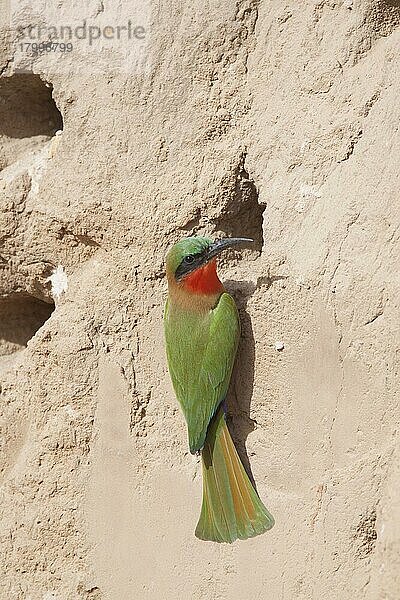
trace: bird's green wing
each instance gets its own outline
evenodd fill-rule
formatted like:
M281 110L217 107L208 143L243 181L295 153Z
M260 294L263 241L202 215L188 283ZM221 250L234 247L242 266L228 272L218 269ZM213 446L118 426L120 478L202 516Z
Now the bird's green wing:
M240 331L238 312L233 298L225 292L214 309L204 314L177 311L167 305L165 315L165 328L168 364L176 395L181 405L188 425L189 445L192 453L203 447L209 423L219 405L226 395L231 377Z

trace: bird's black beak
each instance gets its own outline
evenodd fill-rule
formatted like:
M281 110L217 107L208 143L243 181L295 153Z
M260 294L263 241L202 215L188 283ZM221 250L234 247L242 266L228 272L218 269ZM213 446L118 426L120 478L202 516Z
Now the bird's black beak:
M238 245L245 244L253 243L254 240L247 238L222 238L213 242L209 247L206 254L206 261L209 261L218 255L224 250L228 248L234 247Z

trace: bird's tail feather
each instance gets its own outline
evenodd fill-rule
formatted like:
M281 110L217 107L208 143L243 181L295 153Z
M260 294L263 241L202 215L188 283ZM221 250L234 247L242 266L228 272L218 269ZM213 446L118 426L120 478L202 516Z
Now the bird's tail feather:
M228 430L222 408L220 408L210 424L202 453L203 489L203 500L200 518L196 528L195 535L200 539L218 542L226 542L231 543L237 539L245 539L261 534L273 526L274 520L259 498L241 462Z

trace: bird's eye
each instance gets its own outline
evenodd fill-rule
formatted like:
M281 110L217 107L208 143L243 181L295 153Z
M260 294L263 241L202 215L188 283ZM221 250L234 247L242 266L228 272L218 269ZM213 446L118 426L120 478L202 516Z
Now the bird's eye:
M192 255L187 255L186 257L185 255L184 262L187 264L191 264L195 261L195 257Z

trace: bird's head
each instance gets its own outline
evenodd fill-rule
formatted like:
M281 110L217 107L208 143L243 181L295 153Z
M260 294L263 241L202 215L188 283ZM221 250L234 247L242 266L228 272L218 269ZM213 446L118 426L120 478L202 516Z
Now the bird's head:
M216 257L224 250L241 244L254 242L247 238L226 238L214 240L207 237L188 237L181 240L172 247L167 254L166 259L166 268L168 281L170 286L178 286L188 292L200 294L215 294L223 290L222 285L218 278L216 271Z

